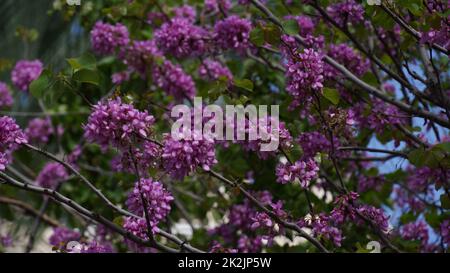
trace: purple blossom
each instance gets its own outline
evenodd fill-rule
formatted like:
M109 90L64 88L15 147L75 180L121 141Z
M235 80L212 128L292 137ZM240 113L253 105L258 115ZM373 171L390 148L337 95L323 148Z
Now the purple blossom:
M7 168L6 167L10 162L10 156L7 154L0 152L0 170L3 171Z
M81 253L113 253L115 252L111 244L104 242L103 242L92 241L87 244L83 244L81 249L80 252Z
M166 60L161 66L155 66L153 70L153 78L155 85L162 89L169 95L173 96L177 100L183 100L186 98L192 99L196 93L196 89L195 84L191 76L184 72L181 66L175 65L170 61Z
M206 51L207 47L206 39L208 33L203 28L193 25L189 20L181 18L174 18L169 22L164 23L161 28L155 31L154 36L155 41L159 49L165 54L170 54L178 58L182 58L202 55Z
M257 235L253 237L249 236L250 235L243 234L238 238L237 245L238 251L241 253L259 253L263 247L264 245L264 240L266 238L260 235Z
M286 16L285 19L289 20L293 20L297 21L299 28L299 34L302 36L312 35L316 25L314 22L311 18L311 17L303 15L298 15L300 16Z
M19 148L19 145L27 143L27 139L26 139L25 135L20 128L16 123L15 120L9 117L4 116L0 118L0 171L5 170L6 166L10 161L10 156L13 152Z
M167 18L165 14L161 12L150 12L147 14L146 23L154 27L159 26L164 22L168 19Z
M136 182L133 190L129 193L128 198L126 202L127 207L131 212L143 217L144 217L144 206L142 202L141 195L142 195L144 200L145 200L148 211L147 211L151 228L155 231L157 230L157 225L166 218L169 213L171 209L170 204L173 198L170 192L166 190L162 184L149 178L150 179L141 179L140 182Z
M424 247L428 245L429 235L428 227L426 223L422 220L419 221L410 223L409 223L402 226L400 230L401 237L406 240L417 240L421 242L421 246Z
M88 141L99 144L103 149L107 149L109 145L111 145L117 148L127 150L133 142L139 141L142 138L148 137L151 126L154 124L155 120L153 116L149 115L147 111L139 111L129 104L123 103L120 98L116 98L100 102L93 107L93 111L89 117L88 122L84 127L85 131L84 135Z
M19 89L23 91L27 91L31 82L38 78L42 72L43 68L42 62L38 60L30 61L26 60L22 60L17 62L11 73L11 79L14 85Z
M376 208L372 206L366 205L362 205L357 209L360 214L361 214L370 220L381 230L385 232L387 232L389 227L389 223L388 222L389 216L385 215L382 209Z
M356 120L360 127L364 128L368 128L380 134L385 131L387 127L391 126L404 124L406 121L406 115L402 112L395 106L387 103L375 97L372 101L372 107L367 117L363 113L359 113L361 110L364 111L364 109L359 110L355 108Z
M180 18L184 18L188 20L189 22L193 23L197 20L196 19L197 14L195 8L189 5L182 5L184 6L176 7L173 10L174 16Z
M113 54L115 50L125 46L130 42L128 30L125 26L119 23L114 25L97 21L90 33L91 37L90 36L92 46L95 53L102 55L106 55Z
M209 251L209 253L236 253L239 251L236 249L232 249L223 247L219 242L215 241L213 241Z
M28 127L24 131L27 138L29 142L47 143L49 141L49 137L53 134L54 134L54 129L51 122L50 118L34 118L28 123Z
M5 107L11 107L14 101L9 89L9 88L5 83L1 82L0 83L0 108Z
M138 218L132 217L126 217L124 221L123 228L134 235L144 240L148 240L149 239L148 234L148 230L146 222L146 220L142 218L136 219ZM154 233L158 232L159 229L155 226L150 230Z
M250 45L250 32L252 28L252 24L249 20L240 18L238 16L232 15L223 20L217 22L214 28L214 40L219 48L225 50L231 49L235 50L239 52L244 52Z
M221 8L224 12L226 12L231 8L232 4L230 0L205 0L204 3L204 7L205 11L211 13L215 12L219 12Z
M286 127L284 122L278 122L278 129L276 126L275 118L272 116L264 118L257 119L258 124L252 124L252 121L247 119L246 121L245 134L250 138L250 136L257 136L256 139L249 139L243 141L237 140L243 146L244 150L249 151L256 152L258 157L263 160L267 159L271 156L276 155L277 150L273 151L262 151L262 145L271 143L273 144L278 143L278 147L287 149L291 148L292 144L292 137L290 133ZM239 132L239 126L237 123L235 127L237 131L236 134ZM237 135L235 139L238 139Z
M297 53L288 60L286 73L287 81L287 85L286 89L291 96L293 96L294 101L293 106L303 105L312 100L313 92L321 92L323 85L323 67L324 65L321 54L312 49L304 49L303 53Z
M293 164L287 163L283 164L283 163L279 164L276 169L277 182L284 184L291 182L293 183L297 181L299 182L302 188L307 188L312 180L318 177L319 167L317 163L311 158L307 159L309 160L303 161L297 161Z
M13 237L10 235L4 235L6 236L0 235L0 246L6 247L10 247L13 246Z
M273 236L284 233L282 229L278 232L275 228L275 222L271 220L267 214L263 212L259 212L248 199L245 199L243 203L233 205L229 210L228 217L228 221L215 229L208 231L212 235L217 235L221 236L226 244L235 244L237 241L237 249L239 252L250 253L260 252L265 245L270 245L273 240ZM270 207L275 214L282 219L286 218L287 214L283 209L283 203L280 201L274 202L272 195L267 191L253 193L252 195L264 205Z
M408 208L414 212L421 212L426 208L426 204L421 200L415 196L415 195L404 189L399 186L396 186L393 192L395 193L394 198L395 203L400 207L403 208L408 209Z
M116 85L119 85L129 80L130 78L130 72L128 71L123 71L115 73L111 76L112 83Z
M156 161L161 155L161 148L156 144L145 140L139 148L137 144L132 149L132 154L129 150L123 151L116 157L112 160L111 164L113 170L118 171L123 171L135 174L137 168L141 175L145 176L147 174L150 167L155 167L157 163Z
M331 142L322 133L317 131L307 132L300 134L296 141L300 144L303 152L303 158L308 158L315 157L317 153L323 152L327 153L331 152L332 148ZM339 141L335 136L333 142L336 149L339 145Z
M389 227L389 216L385 215L384 210L375 207L364 204L362 205L357 205L354 201L360 196L355 192L351 192L348 194L339 196L335 201L336 207L332 210L330 219L337 225L342 225L347 220L352 221L359 225L364 225L366 220L371 222L379 229L384 232L387 232Z
M323 213L314 216L310 219L301 219L297 224L301 227L307 227L312 229L312 232L315 237L320 236L327 239L331 241L338 247L340 247L343 240L342 231L333 225L333 221L330 217Z
M332 44L329 49L328 55L334 59L339 63L358 76L362 76L368 71L370 63L367 59L364 59L358 54L352 48L345 44L340 44L336 45ZM330 79L334 79L342 74L330 65L326 64L324 68L324 74L326 78Z
M355 24L356 25L364 20L364 8L358 3L353 0L346 0L330 5L327 9L327 13L338 25L345 28L347 23Z
M365 192L371 190L373 190L380 191L382 186L384 185L386 181L384 177L385 176L361 176L358 181L358 191L361 192Z
M51 235L49 239L49 243L53 246L63 250L67 249L66 248L67 243L71 242L72 241L77 241L81 238L81 234L78 232L68 228L64 227L55 227L57 228L53 228L53 234Z
M219 78L224 78L229 82L233 81L233 76L231 72L228 68L228 67L222 65L220 62L208 59L203 61L199 68L198 72L201 78L208 81L215 81L221 79Z
M175 140L169 135L165 135L164 146L162 157L164 169L170 173L173 178L181 180L199 167L206 171L212 170L210 168L218 162L215 155L215 144L213 140L205 138L196 141L193 135L192 140L180 138L180 140Z
M446 220L442 222L440 226L440 231L444 244L450 245L450 220Z
M51 163L46 164L39 174L36 179L36 183L40 186L46 188L52 189L56 189L59 183L60 183L67 179L69 175L67 171L64 166L59 163L55 162L51 162Z
M445 49L450 50L450 27L448 23L443 21L442 20L440 29L432 29L426 32L422 32L420 41L421 43L436 44L440 45L445 48Z
M147 74L147 69L154 57L160 57L161 53L158 49L156 45L154 40L146 40L144 41L133 41L125 47L121 47L119 54L119 59L126 65L127 65L129 70L138 72L141 76L141 77L145 78Z
M78 161L82 154L82 147L80 145L76 145L73 149L67 156L67 162L70 164L75 165L77 161Z
M263 212L256 212L251 218L251 223L250 230L265 230L265 237L270 240L277 234L276 223L267 213ZM281 219L286 219L287 215L283 208L283 202L280 200L275 203L271 200L270 200L268 205L273 212ZM280 233L283 233L282 229Z

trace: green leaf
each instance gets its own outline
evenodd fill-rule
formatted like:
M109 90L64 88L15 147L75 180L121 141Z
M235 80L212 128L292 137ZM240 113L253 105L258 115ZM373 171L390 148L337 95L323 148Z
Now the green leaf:
M265 25L263 29L264 33L264 41L274 46L278 46L280 42L280 38L282 34L282 33L281 29L278 26L274 25L267 25L266 27Z
M426 149L421 148L411 151L408 155L408 159L411 163L412 164L418 167L428 166L429 167L434 168L439 167L441 163L442 165L444 162L444 158L446 157L446 153L443 149L442 147L436 147L436 146L428 150L424 150Z
M215 101L228 89L227 84L221 81L216 81L216 83L208 92L208 97L211 101Z
M445 142L438 144L433 147L433 149L439 149L448 153L450 153L450 142Z
M238 87L246 90L252 92L254 88L254 86L253 82L247 79L235 79L234 81L234 85Z
M71 58L67 59L67 61L71 67L73 69L74 73L80 71L78 70L86 69L95 70L96 68L96 60L94 56L88 53L84 54L78 58Z
M74 73L73 79L80 82L84 83L88 83L96 85L100 84L99 83L100 78L98 73L96 70L86 69L82 69Z
M441 206L445 209L450 209L450 200L448 196L449 195L443 194L442 194L440 198Z
M29 89L30 93L35 97L38 98L42 98L44 95L46 90L50 87L51 83L52 73L48 70L44 70L39 77L30 84Z
M263 29L262 29L258 27L256 28L254 28L250 33L250 41L257 46L262 46L265 42L265 38Z
M417 215L412 212L410 212L406 213L402 214L402 215L399 220L400 220L400 223L405 224L413 222L417 219Z
M404 180L407 177L407 173L402 170L396 170L396 171L385 175L386 180L397 183Z
M335 105L339 104L340 99L340 95L338 91L335 89L328 88L324 88L323 91L323 96L327 99L332 103Z
M290 35L297 35L299 32L300 31L299 26L296 20L288 20L284 22L283 21L282 26L283 28L286 33Z
M412 164L418 167L424 166L423 165L423 163L425 159L425 151L423 148L419 148L410 152L408 155L408 159L410 162Z
M121 216L119 216L113 219L113 223L114 223L119 226L123 226L124 220L125 219Z

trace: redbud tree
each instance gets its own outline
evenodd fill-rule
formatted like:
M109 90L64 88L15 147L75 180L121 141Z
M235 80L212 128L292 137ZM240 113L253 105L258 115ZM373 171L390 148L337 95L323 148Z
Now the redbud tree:
M71 6L60 0L55 0L49 13L65 22L88 46L82 53L57 60L36 55L14 60L0 86L0 249L29 252L44 244L48 251L70 252L368 252L367 245L377 241L382 252L447 252L450 241L450 76L449 72L450 28L450 2L445 0L374 1L292 0L125 0L81 1L81 6ZM249 140L179 139L170 132L175 119L170 113L175 105L185 105L194 109L193 101L200 96L204 105L279 105L278 149L264 152L260 147L268 140L260 138ZM23 43L32 43L31 34L22 30ZM249 135L252 127L247 123L240 130ZM276 124L270 117L267 124Z

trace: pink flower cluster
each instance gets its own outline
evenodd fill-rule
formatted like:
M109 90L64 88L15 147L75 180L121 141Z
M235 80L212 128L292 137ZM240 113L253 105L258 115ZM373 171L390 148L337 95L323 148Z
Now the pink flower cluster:
M359 117L360 120L358 121L361 126L366 126L371 129L378 133L382 133L389 126L400 125L406 123L406 114L400 111L397 107L387 103L374 97L371 111L367 117Z
M247 119L246 122L245 133L248 137L252 135L259 136L254 140L246 140L242 141L238 140L237 142L242 145L244 150L249 151L255 152L259 158L265 160L272 156L276 155L278 150L272 151L262 151L262 144L275 143L278 141L280 147L286 149L291 148L292 142L292 137L290 133L286 127L284 122L278 122L278 127L274 127L276 126L274 119L275 118L271 116L266 118L260 118L257 122L259 124L251 124L252 121ZM240 129L237 123L234 128L238 132ZM236 140L238 136L236 135Z
M128 30L125 25L118 23L114 25L106 23L100 21L96 23L91 31L90 36L91 42L94 52L101 55L105 55L114 54L115 50L125 46L130 42Z
M216 23L214 30L213 38L216 43L217 47L223 50L233 49L239 52L244 52L250 45L250 32L252 28L252 25L250 21L246 19L240 18L236 15L232 15L223 20Z
M165 54L170 54L178 58L198 56L202 55L207 50L207 44L205 40L207 37L207 31L199 27L192 24L192 22L187 19L176 17L169 22L164 23L161 28L155 31L154 38L156 43L161 51Z
M129 104L123 103L120 98L119 98L102 101L95 105L93 111L89 117L88 122L84 127L85 131L84 136L90 142L99 144L103 149L107 149L109 145L111 145L119 149L128 150L133 142L140 140L138 139L148 137L151 128L155 120L153 116L149 115L147 111L139 111Z
M215 144L213 140L205 138L198 140L193 140L196 138L175 140L169 135L165 135L164 146L162 156L164 169L171 174L173 178L181 180L187 175L194 171L199 167L208 172L217 162L215 154Z
M1 82L0 83L0 108L4 107L8 107L12 106L13 102L14 102L8 86L5 83Z
M112 83L116 85L119 85L129 80L130 78L130 74L132 74L128 71L120 71L122 72L117 72L112 75L111 78Z
M28 127L24 131L27 138L29 142L35 142L46 143L49 141L49 137L53 134L54 134L54 129L51 122L50 118L34 118L28 123Z
M301 219L297 224L301 227L306 227L311 228L313 235L316 237L320 236L328 240L332 241L335 246L340 247L343 239L342 232L340 229L334 226L334 222L331 216L324 214L326 213L322 213L314 216L310 219Z
M10 158L12 153L19 148L19 145L27 143L27 140L25 135L20 128L16 123L15 120L9 117L4 116L0 118L0 171L3 171L10 162L12 158Z
M316 25L315 23L311 18L311 17L304 15L295 16L289 15L291 16L286 16L285 19L290 20L296 20L298 24L299 30L299 34L304 37L308 35L312 35Z
M332 145L325 135L318 131L313 131L311 132L307 132L300 134L296 140L300 145L302 149L303 153L303 158L310 158L316 156L316 154L322 152L327 153L331 152ZM335 146L335 150L339 145L339 141L335 136L333 142Z
M327 54L334 59L339 63L358 76L362 76L368 71L370 62L366 59L364 59L352 48L345 44L339 44L337 45L331 44ZM331 66L327 64L324 68L324 76L328 79L334 79L341 74L336 69Z
M14 85L19 89L23 91L27 91L31 82L39 77L43 70L43 65L41 61L37 60L31 61L26 60L22 60L17 62L11 73L11 79Z
M307 188L312 180L318 177L319 167L315 160L310 158L305 161L300 161L302 160L297 161L293 164L289 163L281 163L277 166L276 170L277 182L284 184L289 183L289 182L293 183L297 181L299 182L302 188Z
M135 40L126 46L122 47L119 52L119 59L126 65L127 65L129 70L138 72L144 79L147 75L148 67L154 57L161 56L161 52L158 49L156 45L154 40L150 40L138 41ZM125 74L121 76L125 76L125 80L130 76ZM116 80L120 80L117 77Z
M429 238L429 232L427 224L424 221L420 220L419 221L406 224L401 227L400 232L401 237L406 240L415 240L420 241L422 250L426 250L427 249Z
M150 167L155 167L157 159L161 156L161 147L154 143L149 141L144 141L141 146L139 143L135 143L133 148L131 150L131 154L129 150L123 151L116 157L111 161L112 169L116 171L122 171L135 174L137 169L142 176L146 176Z
M365 192L371 190L373 190L380 191L382 187L385 183L386 181L384 177L385 176L380 175L378 176L360 176L359 180L358 181L358 191L361 192Z
M327 8L327 12L330 17L335 20L338 25L342 27L345 27L347 23L355 24L361 23L364 19L364 10L363 6L353 0L347 0L343 1L340 1L337 3L331 5Z
M440 45L445 48L445 49L450 50L450 27L448 23L449 22L441 22L441 25L439 29L432 29L426 32L422 32L420 42L423 43L436 44Z
M193 23L196 21L197 14L195 8L189 5L183 5L179 7L176 7L172 10L174 14L175 17L180 18L184 18L190 22Z
M256 209L248 199L244 199L243 203L233 205L229 210L227 222L209 231L210 235L217 235L223 238L224 242L233 246L237 243L237 251L245 253L253 253L260 252L263 246L272 244L273 238L276 234L282 234L283 230L280 232L275 232L275 222L266 213L260 212ZM272 195L267 191L263 191L252 194L261 203L272 210L276 215L282 219L286 219L287 214L283 209L283 204L281 201L275 202Z
M111 244L104 242L91 241L91 242L84 244L81 245L81 250L80 248L79 253L113 253L115 252Z
M291 56L288 60L286 72L287 81L287 85L286 89L293 98L293 106L303 105L311 101L314 93L312 92L322 92L324 78L323 75L323 69L324 65L321 54L313 49L304 49L304 51L293 56Z
M356 199L360 196L355 192L350 192L349 194L343 195L336 198L335 202L336 206L335 207L330 214L334 223L338 225L342 225L347 219L353 221L359 225L364 225L366 221L370 221L376 228L383 232L387 232L389 227L389 216L385 215L384 211L381 209L373 207L374 206L356 204Z
M132 212L142 217L143 218L126 217L123 225L124 229L145 240L149 240L148 229L154 234L159 230L157 226L160 222L166 218L171 209L170 204L173 198L170 192L166 190L160 182L154 181L151 179L142 179L135 183L135 187L130 193L126 202L128 209ZM144 206L142 202L141 195L146 203L150 226L148 227L144 212ZM135 244L131 242L126 243L131 247L136 247L138 251L144 251L144 248L135 246Z
M180 65L176 65L167 60L160 66L155 66L153 70L153 80L156 86L157 86L163 90L169 95L173 96L176 100L183 100L186 98L192 99L196 93L196 89L195 84L191 76L185 73Z
M198 72L200 77L205 80L210 81L215 81L221 79L219 78L224 78L229 82L233 81L233 76L231 72L228 68L228 67L222 65L220 62L209 59L203 61L199 68Z
M128 198L126 202L127 207L129 211L139 216L144 217L144 204L142 203L141 194L146 203L150 223L152 228L156 227L160 221L164 220L169 213L171 209L170 204L173 198L170 192L165 189L163 185L159 182L150 178L148 179L142 179L136 182L133 190L129 193Z
M204 3L204 7L206 12L211 13L215 12L219 12L221 8L224 12L228 11L231 7L232 5L231 0L205 0Z
M66 250L67 243L71 242L72 241L77 241L81 238L81 234L78 232L65 227L57 227L53 229L53 234L50 236L49 241L51 245L60 249L65 250Z
M55 162L47 163L38 175L36 179L36 183L40 186L46 188L52 189L56 189L59 184L68 178L69 175L65 167L59 163Z

